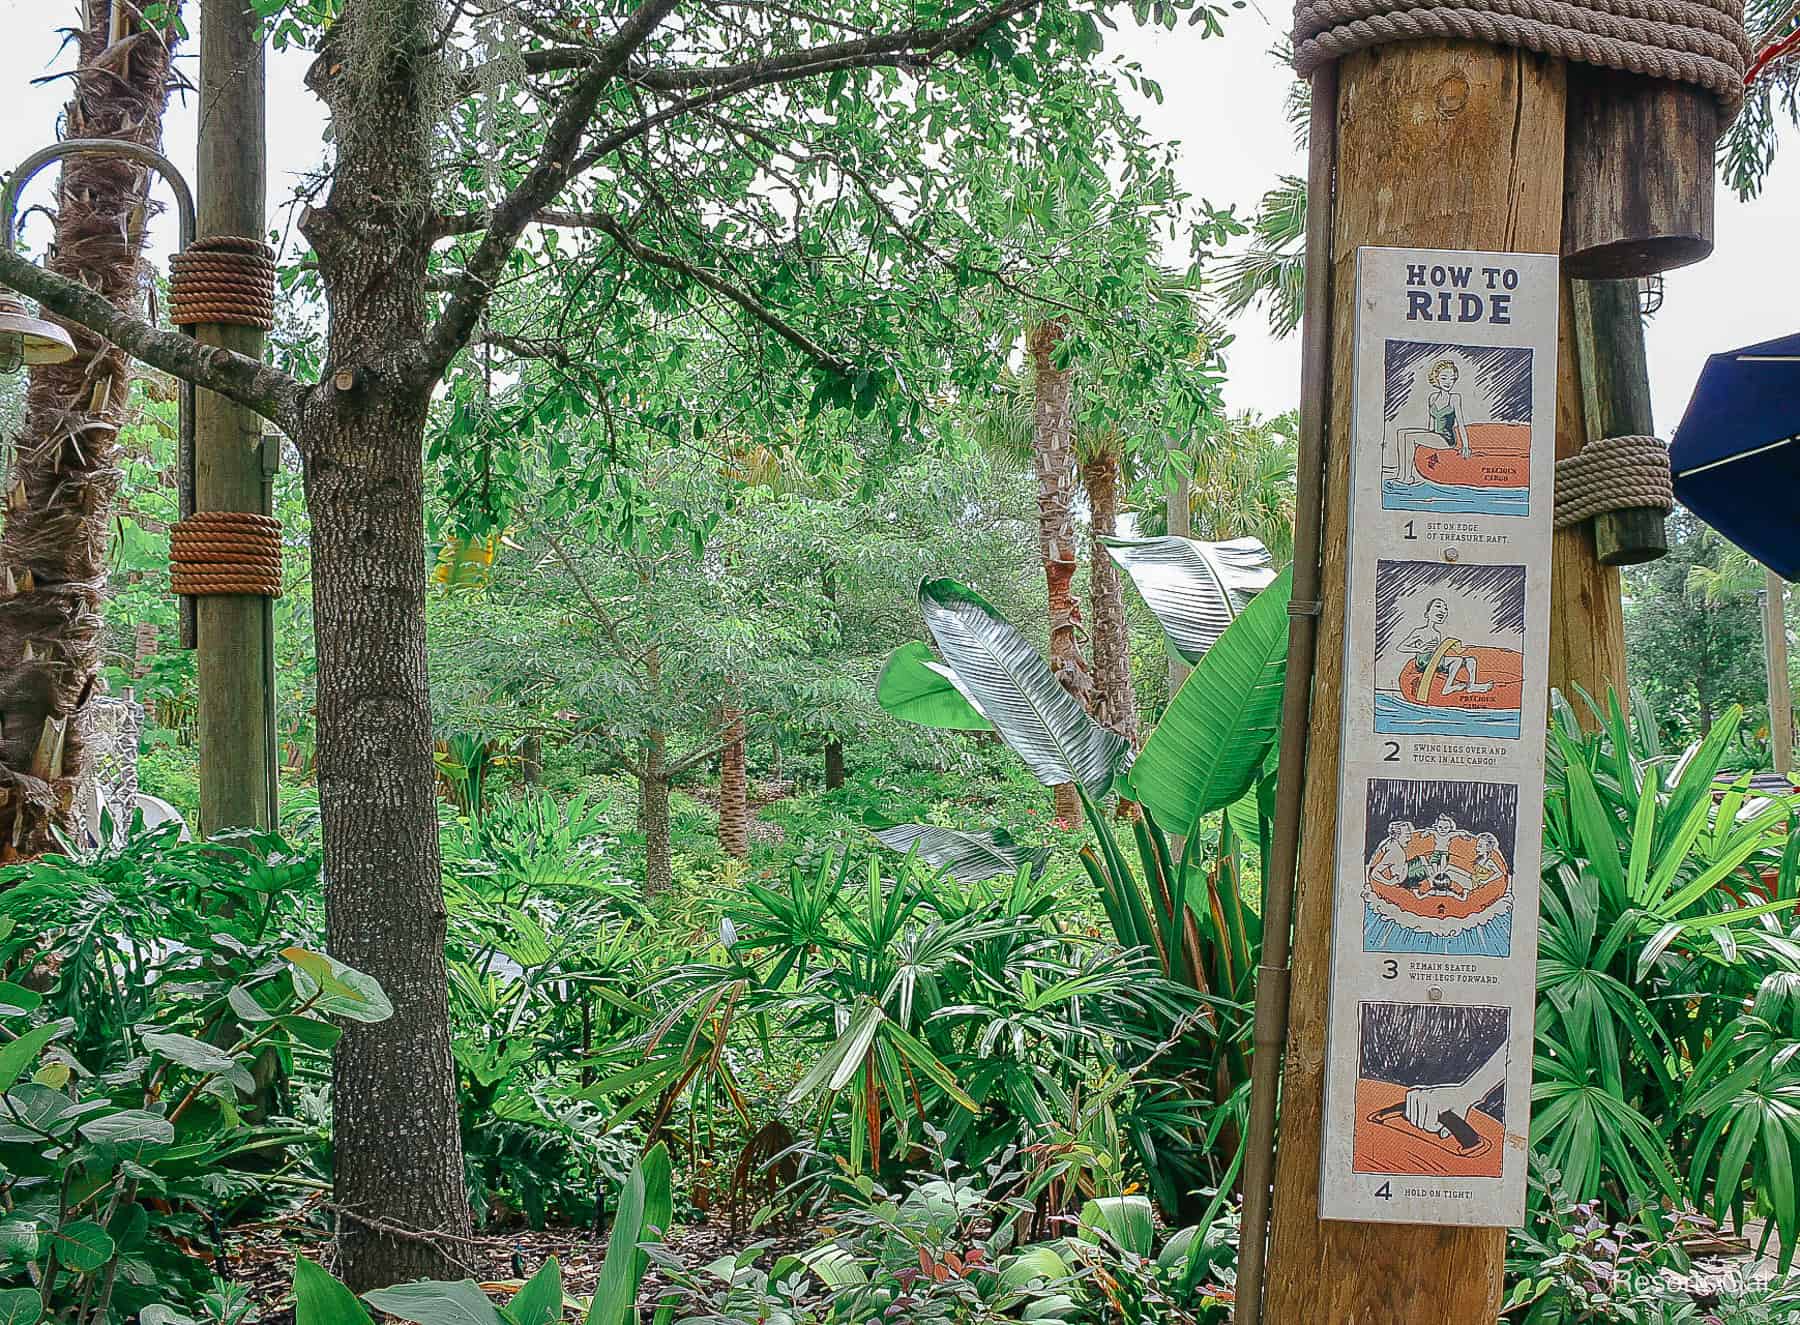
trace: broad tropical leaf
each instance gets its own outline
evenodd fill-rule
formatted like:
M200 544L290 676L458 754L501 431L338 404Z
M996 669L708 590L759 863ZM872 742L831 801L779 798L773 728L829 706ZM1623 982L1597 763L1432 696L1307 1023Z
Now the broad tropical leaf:
M1200 816L1229 806L1250 790L1277 736L1281 713L1288 633L1287 609L1292 575L1286 571L1264 592L1259 594L1195 667L1125 779L1127 794L1150 808L1160 822L1190 830Z
M1004 830L973 832L930 825L908 824L874 830L874 836L890 849L903 855L915 851L919 859L933 868L944 870L963 883L978 883L995 877L1016 875L1021 865L1029 863L1034 875L1042 869L1050 854L1048 848L1027 849L1016 844Z
M1212 543L1176 536L1137 539L1107 538L1102 540L1113 560L1125 571L1163 627L1170 647L1187 662L1197 663L1257 595L1277 578L1271 556L1264 544L1253 537Z
M923 583L918 594L926 623L947 663L1008 746L1022 759L1035 777L1046 785L1077 783L1093 797L1104 796L1130 751L1126 741L1096 722L1059 682L1025 638L977 593L951 579L932 579Z
M421 1281L396 1285L363 1294L364 1300L386 1314L422 1325L503 1325L499 1313L477 1284L467 1279L460 1281Z
M619 1199L607 1248L585 1325L627 1325L633 1318L636 1293L648 1266L648 1255L638 1244L662 1238L667 1233L672 1215L671 1166L666 1146L659 1143L644 1153L633 1167Z
M926 644L911 640L891 653L877 681L876 696L883 710L898 718L922 726L952 730L992 730L992 724L963 690L956 675L934 657Z
M346 1286L310 1259L302 1255L296 1258L293 1280L296 1325L371 1325L371 1318L362 1304Z

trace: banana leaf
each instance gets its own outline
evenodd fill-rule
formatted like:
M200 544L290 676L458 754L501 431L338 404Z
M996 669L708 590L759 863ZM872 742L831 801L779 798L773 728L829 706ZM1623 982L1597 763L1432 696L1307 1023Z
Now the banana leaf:
M1110 556L1130 578L1163 627L1170 647L1184 660L1196 664L1257 595L1277 578L1269 550L1257 539L1246 538L1222 542L1207 542L1175 536L1137 539L1102 538Z
M936 660L926 644L911 640L892 652L877 680L876 697L882 708L893 716L920 726L952 730L992 730L993 725L964 691L955 673Z
M888 848L902 855L915 852L920 860L935 869L941 869L965 884L979 883L995 877L1016 875L1021 865L1029 863L1033 876L1041 871L1050 854L1049 848L1028 849L1017 845L1003 829L990 832L971 832L932 825L908 824L873 830L874 836Z
M1076 782L1092 797L1104 797L1130 751L1124 739L1097 723L1059 682L1025 638L977 593L952 579L932 579L922 583L918 596L928 629L965 692L1039 781L1050 786Z
M1191 832L1201 816L1227 807L1250 791L1277 737L1281 712L1288 632L1287 607L1291 590L1291 574L1286 572L1256 598L1199 662L1125 778L1125 794L1150 808L1160 822Z

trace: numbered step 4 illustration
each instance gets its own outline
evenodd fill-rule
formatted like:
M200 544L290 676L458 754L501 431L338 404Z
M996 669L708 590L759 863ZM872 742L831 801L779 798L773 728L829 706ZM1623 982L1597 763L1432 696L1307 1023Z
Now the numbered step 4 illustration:
M1505 1140L1507 1063L1510 1037L1510 1010L1503 1007L1368 1002L1361 1005L1352 1171L1359 1175L1422 1175L1498 1178L1502 1175Z

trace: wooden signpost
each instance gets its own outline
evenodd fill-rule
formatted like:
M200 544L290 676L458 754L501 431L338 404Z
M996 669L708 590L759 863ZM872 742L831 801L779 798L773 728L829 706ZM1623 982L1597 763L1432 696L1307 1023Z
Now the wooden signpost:
M1322 1219L1497 1227L1520 1223L1524 1215L1542 809L1559 290L1556 258L1544 255L1365 247L1357 252L1349 535L1334 913L1320 1201Z

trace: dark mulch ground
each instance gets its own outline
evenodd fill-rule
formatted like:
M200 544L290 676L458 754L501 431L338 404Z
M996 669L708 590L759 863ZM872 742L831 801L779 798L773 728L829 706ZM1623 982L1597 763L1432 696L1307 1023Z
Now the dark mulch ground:
M565 1292L582 1297L591 1295L606 1251L606 1235L578 1229L518 1229L478 1236L462 1250L467 1276L483 1284L496 1299L505 1302L521 1277L530 1275L553 1254L560 1262ZM303 1253L330 1269L335 1259L330 1235L317 1225L298 1220L243 1226L227 1231L227 1257L232 1277L246 1286L262 1313L263 1325L288 1325L292 1320L291 1282L295 1255ZM816 1228L806 1227L732 1235L727 1222L718 1220L677 1228L668 1241L669 1249L694 1269L723 1256L731 1255L748 1243L768 1241L772 1244L758 1261L771 1261L777 1256L804 1249L816 1241ZM639 1298L642 1302L654 1302L669 1285L653 1265Z

